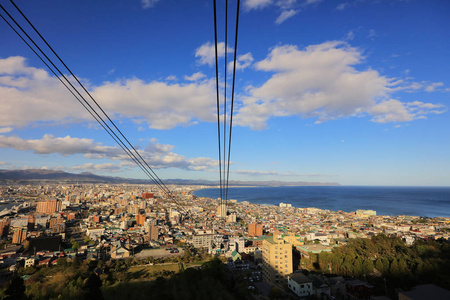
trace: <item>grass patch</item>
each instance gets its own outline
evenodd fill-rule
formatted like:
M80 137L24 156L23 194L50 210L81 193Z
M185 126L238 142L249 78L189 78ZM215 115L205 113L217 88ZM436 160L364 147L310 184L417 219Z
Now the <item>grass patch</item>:
M130 267L128 271L129 278L134 279L152 278L157 276L165 271L168 272L172 272L179 273L179 269L178 264L164 264L164 265L142 266Z

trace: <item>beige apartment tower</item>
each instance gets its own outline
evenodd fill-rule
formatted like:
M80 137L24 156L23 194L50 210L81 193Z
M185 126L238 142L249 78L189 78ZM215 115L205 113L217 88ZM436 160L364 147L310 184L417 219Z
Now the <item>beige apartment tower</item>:
M59 212L61 209L61 201L54 199L50 199L52 200L40 201L37 203L36 212L39 213L50 214L55 212Z
M262 235L263 235L263 225L259 223L256 222L251 224L248 227L248 233L250 237L258 237Z
M227 217L227 207L225 202L219 202L219 204L217 210L217 215L224 218Z
M287 283L287 276L293 272L292 245L284 241L279 233L275 232L273 236L263 241L263 277L265 281L272 283Z
M159 227L154 224L151 224L149 227L149 239L152 240L157 241L158 239L159 232L158 228Z
M15 230L13 234L12 241L13 244L21 244L27 237L27 229L25 228L20 227Z

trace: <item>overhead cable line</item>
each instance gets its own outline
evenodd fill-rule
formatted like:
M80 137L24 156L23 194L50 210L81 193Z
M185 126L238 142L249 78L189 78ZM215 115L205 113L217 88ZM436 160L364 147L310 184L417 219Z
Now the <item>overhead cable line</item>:
M222 169L221 148L221 143L220 130L221 132L220 123L220 108L219 85L219 81L218 58L218 49L217 26L217 19L216 4L216 0L214 0L214 25L215 47L215 53L216 87L216 91L217 113L218 136L218 145L219 167L219 172L220 200L220 204L222 204L223 194Z
M43 37L27 17L22 12L12 0L11 2L23 17L50 49L53 53L70 73L110 122L113 126L126 141L130 147L134 150L134 154L122 140L89 103L73 85L70 81L27 33L1 4L0 7L24 34L51 64L56 70L54 71L16 29L1 15L2 18L38 57L78 101L113 139L122 149L144 172L161 190L183 210L185 209L176 201L172 194L172 193L129 141L117 127L114 123L72 72ZM69 87L70 86L84 102L81 101ZM60 74L60 76L56 75L56 71ZM60 78L63 77L66 83Z
M224 81L223 126L223 162L221 159L221 138L220 134L221 130L220 126L220 108L219 85L219 81L218 60L219 56L218 51L217 24L216 0L214 0L214 23L215 45L216 80L217 111L218 125L218 135L219 169L220 191L220 199L219 204L221 205L227 203L228 199L229 175L230 171L231 151L232 127L234 104L235 80L237 53L238 30L239 18L240 0L237 1L236 24L235 35L233 69L233 73L231 99L231 106L228 136L228 152L227 149L227 82L227 74L228 62L227 58L228 42L228 0L225 1L225 36L224 55L225 59L224 72ZM223 171L222 168L222 163L223 165Z
M12 0L9 0L23 17L39 36L58 59L74 78L77 82L91 99L100 110L107 118L114 127L120 134L143 162L145 163L159 183L168 191L169 190L162 181L153 170L136 150L134 147L115 124L101 107L98 103L92 96L89 92L79 80L76 75L72 72L60 57L35 27Z
M232 136L233 114L234 106L235 84L237 53L238 31L239 20L240 0L237 0L236 23L235 34L234 55L233 68L232 91L231 107L230 116L230 123L228 149L227 173L226 184L226 193L225 198L227 202L228 199L229 176L230 170L231 147Z
M35 54L44 64L66 88L78 101L90 114L101 126L114 140L126 153L128 151L119 143L111 132L107 130L105 126L101 122L94 114L78 97L69 87L56 73L47 63L32 47L20 34L4 17L0 12L0 16L11 28L22 40ZM146 170L142 168L143 167L139 165L144 172L146 172ZM138 162L134 159L136 158L131 157L137 164Z
M228 55L227 51L228 45L227 38L228 40L228 0L226 0L225 3L225 31L224 60L225 58L224 67L224 101L223 105L224 109L223 118L223 129L224 133L223 138L223 151L224 155L223 162L223 179L225 183L226 177L226 161L225 156L227 152L226 151L226 134L227 106L227 59ZM226 205L227 198L226 193L224 190L224 198L226 198L221 201L225 201L225 205Z

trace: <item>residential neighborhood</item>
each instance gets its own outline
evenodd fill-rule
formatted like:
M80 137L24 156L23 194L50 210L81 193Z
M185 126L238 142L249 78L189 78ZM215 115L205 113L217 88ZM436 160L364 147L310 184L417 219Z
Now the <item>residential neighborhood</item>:
M37 185L13 185L0 187L0 196L2 203L14 204L0 212L1 258L0 262L4 270L0 280L6 281L19 267L28 268L50 267L57 264L60 258L79 261L90 260L110 261L131 258L140 259L179 258L180 263L187 253L204 253L213 257L218 257L225 262L237 277L241 276L254 296L264 297L264 293L276 287L288 287L283 291L294 297L315 297L319 299L343 299L352 295L356 297L371 297L373 288L368 282L345 279L341 276L328 277L318 274L305 274L304 270L311 269L312 257L346 245L350 240L358 238L369 238L382 234L401 238L407 245L411 245L417 240L450 240L450 218L439 218L429 219L416 216L382 216L371 210L361 210L356 207L354 212L324 210L312 207L298 208L281 202L279 206L262 205L232 200L225 202L226 213L221 212L224 208L217 199L197 197L192 192L206 187L202 186L169 186L174 194L166 195L154 186L145 185L71 184L52 184ZM243 276L251 271L251 276Z

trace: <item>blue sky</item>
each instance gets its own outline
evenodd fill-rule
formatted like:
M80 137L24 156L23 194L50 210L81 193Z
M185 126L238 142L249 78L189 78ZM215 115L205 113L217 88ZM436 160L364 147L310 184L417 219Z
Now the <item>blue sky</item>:
M347 185L450 185L449 83L450 55L450 3L446 1L408 1L242 0L238 43L234 124L231 157L231 180L261 180L336 182ZM214 54L213 1L138 0L108 1L15 1L137 148L161 178L218 179L218 162ZM132 164L109 137L6 24L0 19L0 169L44 168L146 179L144 172ZM218 0L220 83L224 82L224 1ZM228 62L232 60L234 48L235 1L230 1L229 19ZM19 21L19 16L9 1L0 1ZM231 72L228 72L228 87L231 87Z

